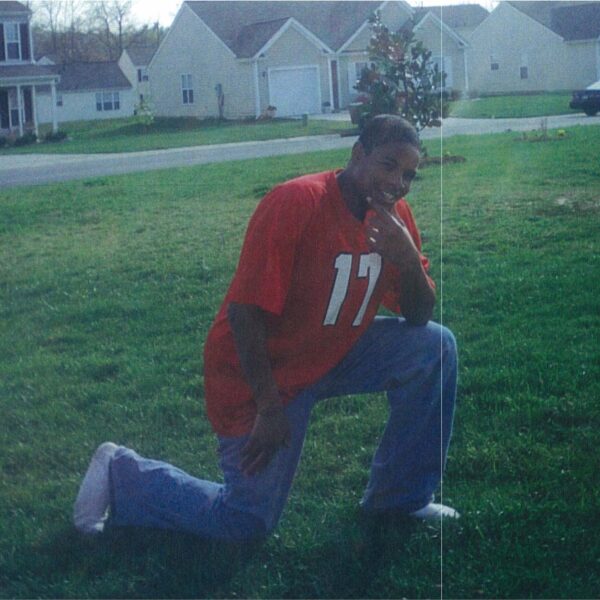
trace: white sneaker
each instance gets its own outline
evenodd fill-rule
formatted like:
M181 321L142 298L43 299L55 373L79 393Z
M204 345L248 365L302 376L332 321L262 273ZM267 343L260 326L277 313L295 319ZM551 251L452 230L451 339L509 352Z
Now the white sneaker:
M447 518L456 519L460 518L460 514L454 509L443 504L429 503L428 505L414 512L410 513L410 516L421 519L430 520L439 520L443 518Z
M76 529L83 533L90 534L102 533L110 498L109 464L119 446L110 442L105 442L99 446L93 455L86 473L80 487L74 506L73 519Z

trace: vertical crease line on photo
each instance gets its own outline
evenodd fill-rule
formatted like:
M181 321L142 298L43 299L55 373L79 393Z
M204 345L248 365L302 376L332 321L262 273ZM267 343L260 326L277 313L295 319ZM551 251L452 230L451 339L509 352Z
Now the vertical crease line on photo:
M443 301L443 294L444 290L443 279L444 274L443 269L443 159L443 82L444 84L443 71L444 63L443 58L444 54L443 35L442 27L440 25L440 56L442 76L440 84L440 113L439 117L440 121L440 325L444 326ZM444 505L443 482L443 382L443 361L442 330L440 329L440 414L440 471L441 475L440 482L440 503ZM440 520L441 529L440 534L440 599L443 600L444 591L443 570L443 516ZM443 23L443 6L440 4L440 22Z

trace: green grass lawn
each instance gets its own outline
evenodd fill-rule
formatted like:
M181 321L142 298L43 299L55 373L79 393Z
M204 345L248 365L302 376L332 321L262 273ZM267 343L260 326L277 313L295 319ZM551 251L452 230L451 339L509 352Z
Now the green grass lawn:
M131 118L102 121L86 121L61 124L60 129L68 133L68 139L59 143L42 143L16 148L0 149L0 154L31 153L61 153L66 154L127 152L215 144L284 138L312 135L334 134L352 128L349 123L309 119L305 127L300 120L277 119L270 121L227 121L220 123L215 121L179 118L157 118L152 125L146 127ZM50 130L50 126L43 126L40 131L40 138Z
M0 191L0 415L0 597L7 598L402 598L592 598L600 588L600 541L597 534L600 488L596 456L600 440L600 355L598 342L600 271L597 227L600 210L599 127L571 128L563 140L533 143L516 140L516 134L458 137L445 142L443 151L464 156L467 162L423 169L410 195L439 290L437 316L456 333L460 352L459 400L443 498L462 512L462 520L439 527L395 521L369 522L361 518L357 505L368 477L369 462L387 416L383 395L357 396L325 402L315 408L298 476L280 526L265 544L255 547L215 544L172 533L117 531L94 541L81 539L70 527L71 505L93 449L107 439L174 463L201 477L218 478L215 445L203 407L202 343L234 271L245 226L260 197L271 185L298 174L345 165L348 151L307 154ZM430 155L441 150L430 142Z
M579 112L569 108L571 92L561 92L559 93L548 93L531 95L511 96L498 96L456 101L451 103L449 116L467 118L513 118L558 115Z

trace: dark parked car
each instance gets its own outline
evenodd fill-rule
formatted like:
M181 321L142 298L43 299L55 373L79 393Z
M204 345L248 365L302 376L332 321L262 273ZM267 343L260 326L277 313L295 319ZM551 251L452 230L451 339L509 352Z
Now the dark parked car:
M569 105L571 109L578 109L583 110L588 116L593 116L600 111L600 81L599 81L589 86L584 90L578 90L573 92L571 101Z

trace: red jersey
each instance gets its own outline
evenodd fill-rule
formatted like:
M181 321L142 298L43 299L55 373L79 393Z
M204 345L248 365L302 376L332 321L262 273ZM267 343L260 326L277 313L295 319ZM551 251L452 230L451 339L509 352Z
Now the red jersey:
M224 436L243 435L251 430L256 414L251 389L243 375L227 316L229 302L255 305L267 312L267 346L272 369L283 402L287 403L303 389L316 382L340 362L370 325L382 303L395 312L400 313L399 298L400 275L395 267L369 248L363 223L353 216L343 200L334 171L299 177L276 187L261 201L250 221L236 272L222 306L206 340L204 356L205 390L208 416L215 431ZM398 216L404 220L419 250L421 246L420 237L408 204L401 199L396 205ZM422 264L426 270L429 262L422 256Z

